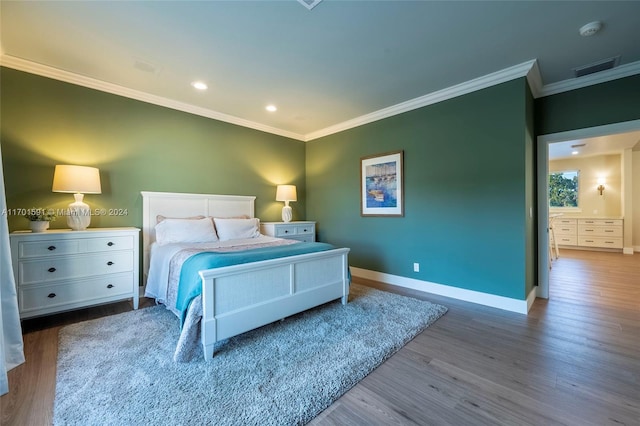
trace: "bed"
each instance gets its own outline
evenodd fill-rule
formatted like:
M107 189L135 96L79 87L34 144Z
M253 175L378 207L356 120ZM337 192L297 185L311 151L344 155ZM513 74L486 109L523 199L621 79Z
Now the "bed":
M261 236L254 240L266 245L259 261L189 271L186 267L180 273L181 284L185 274L197 274L198 295L188 304L188 310L178 312L167 303L167 308L181 317L182 328L174 359L179 360L186 358L193 345L199 344L206 361L212 361L217 343L234 336L334 300L340 299L343 305L347 303L349 290L348 248L323 247L299 254L287 255L286 248L282 248L277 258L266 258L267 245L274 244L279 247L291 244L299 251L303 249L294 241ZM254 219L255 196L247 196L176 193L143 191L143 278L146 296L161 299L153 290L169 273L165 263L157 254L152 260L152 252L157 253L161 251L156 242L156 227L160 218L195 220L189 223L200 222L201 218L220 218L220 223L229 222L234 223L233 218ZM207 244L199 242L194 250L207 252ZM196 258L185 256L184 264ZM165 231L159 231L158 237L165 238ZM162 273L158 272L158 264L164 265ZM197 267L198 262L194 262L189 267ZM210 255L203 253L200 258ZM165 247L165 252L173 250Z

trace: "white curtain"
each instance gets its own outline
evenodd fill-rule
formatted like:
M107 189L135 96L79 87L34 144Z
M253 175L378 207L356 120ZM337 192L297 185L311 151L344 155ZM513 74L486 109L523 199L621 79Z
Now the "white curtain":
M0 149L0 206L2 213L0 220L0 330L2 334L0 341L0 395L8 393L9 389L8 385L7 372L25 361L24 356L22 334L18 310L17 297L11 259L6 204L1 148Z

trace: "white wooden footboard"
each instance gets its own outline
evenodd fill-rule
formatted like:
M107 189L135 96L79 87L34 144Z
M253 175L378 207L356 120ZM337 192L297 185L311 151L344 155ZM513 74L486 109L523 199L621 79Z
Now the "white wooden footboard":
M203 314L201 326L201 342L205 358L208 362L213 359L214 347L216 342L262 326L336 299L341 298L343 305L347 303L349 290L348 247L326 251L206 270L199 272L202 280L202 294Z

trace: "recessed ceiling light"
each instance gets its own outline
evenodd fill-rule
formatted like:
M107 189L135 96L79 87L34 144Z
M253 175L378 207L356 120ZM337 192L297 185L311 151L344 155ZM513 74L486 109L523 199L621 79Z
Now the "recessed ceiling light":
M277 111L277 107L274 105L267 105L265 108L266 110L270 112L274 112Z
M203 82L199 81L195 81L190 84L196 89L199 90L205 90L209 87Z
M577 155L580 153L577 151L572 151L572 155Z

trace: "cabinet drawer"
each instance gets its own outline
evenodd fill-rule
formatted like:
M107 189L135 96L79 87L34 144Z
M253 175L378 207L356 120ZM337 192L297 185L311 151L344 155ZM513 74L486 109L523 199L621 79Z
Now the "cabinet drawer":
M578 219L578 225L602 226L609 226L622 227L624 221L620 219Z
M73 278L87 277L105 274L109 274L129 271L133 271L134 261L133 251L124 251L120 252L69 256L62 258L53 257L48 259L20 261L18 267L19 281L22 285L27 284Z
M275 231L276 237L289 237L299 235L313 235L315 232L315 227L312 223L307 225L279 225L275 227Z
M129 250L133 249L133 242L134 238L131 236L118 236L114 237L106 237L87 239L86 244L86 252L108 252L122 250Z
M104 252L124 250L132 250L134 237L130 236L116 236L114 237L108 237L60 240L24 241L19 242L19 246L18 255L20 259L77 254L95 252Z
M578 240L576 236L574 234L573 236L567 235L556 235L556 237L558 245L576 246Z
M41 241L27 242L23 241L19 242L18 249L18 255L20 259L34 257L51 256L60 255L75 254L80 253L79 240L54 240L46 241Z
M30 311L59 307L63 309L65 305L88 302L105 298L120 297L133 294L134 288L133 273L126 273L96 278L37 286L20 287L20 312L28 315Z
M609 237L623 237L623 232L622 227L599 226L583 225L579 225L578 234L584 237L590 236L592 235L596 236Z
M564 218L566 219L560 218L556 218L555 217L554 222L556 226L561 225L576 225L576 219L570 219Z
M577 227L575 224L571 225L561 224L554 224L553 228L556 235L576 235L577 231Z
M580 246L610 248L615 248L619 249L623 247L623 243L622 238L593 237L579 237L578 242Z

